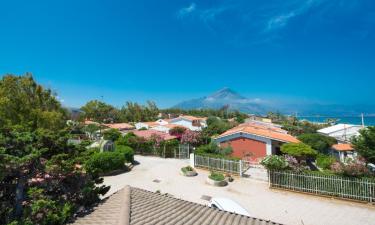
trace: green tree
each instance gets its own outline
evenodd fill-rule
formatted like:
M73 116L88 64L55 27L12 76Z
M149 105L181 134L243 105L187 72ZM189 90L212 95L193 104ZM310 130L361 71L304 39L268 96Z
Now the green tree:
M232 124L226 120L215 117L209 117L207 120L207 126L203 131L204 134L210 137L214 135L218 135L221 134L230 129L235 125L233 124Z
M326 136L316 133L307 133L299 136L298 137L299 140L306 144L310 146L314 149L320 153L322 153L326 154L328 151L328 150L332 145L337 143L337 141L335 138Z
M23 76L5 75L0 81L0 126L5 127L10 127L18 125L22 125L22 129L31 131L40 128L52 130L60 129L65 126L65 120L67 117L67 112L62 108L60 103L50 89L46 89L36 83L31 74L27 74Z
M70 133L67 129L65 111L50 90L44 88L36 83L30 74L23 76L6 75L0 81L0 195L0 224L7 224L13 221L18 221L22 224L55 224L62 223L72 216L71 209L89 205L99 201L99 195L105 193L109 188L97 185L102 181L79 168L79 157L87 150L80 146L69 146L67 143ZM33 187L40 188L44 190L42 195L37 198L30 197Z
M360 130L359 133L361 134L357 137L353 137L352 144L354 148L359 154L361 156L369 163L371 163L375 164L375 126L371 126Z
M103 132L103 138L106 140L117 141L121 136L121 132L116 129L108 129Z
M96 100L91 100L81 107L81 109L84 113L83 116L87 119L93 120L94 121L100 123L118 122L120 117L119 112L116 108L110 105L100 101Z
M296 158L300 160L303 159L312 158L316 157L317 153L317 152L308 145L303 143L286 143L281 146L281 152L285 154L287 154Z

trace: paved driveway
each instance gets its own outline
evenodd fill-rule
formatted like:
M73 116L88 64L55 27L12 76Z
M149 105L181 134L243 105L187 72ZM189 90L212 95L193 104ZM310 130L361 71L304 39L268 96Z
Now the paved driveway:
M375 206L307 195L277 190L270 190L267 183L247 178L237 179L226 187L214 187L206 184L205 181L209 172L202 170L198 170L199 175L195 177L185 177L180 175L179 171L182 166L188 165L188 160L166 159L151 157L136 156L135 158L140 164L136 166L130 172L114 176L105 177L103 182L107 185L111 185L111 189L107 195L111 194L122 188L126 185L129 185L151 191L155 191L159 190L163 193L168 193L178 198L202 204L208 204L206 200L201 199L202 195L217 197L225 197L233 199L247 209L252 216L286 224L321 225L329 225L333 224L348 225L371 225L375 224ZM158 179L161 182L153 182Z

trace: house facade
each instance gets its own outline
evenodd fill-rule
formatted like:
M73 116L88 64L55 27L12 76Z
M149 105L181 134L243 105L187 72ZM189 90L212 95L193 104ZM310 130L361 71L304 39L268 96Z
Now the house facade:
M335 157L338 160L342 162L347 162L348 160L352 160L356 158L357 157L357 153L350 143L348 144L340 143L332 146L331 145L330 151L331 155Z
M182 115L178 117L170 120L169 123L172 124L177 125L188 128L189 129L193 131L200 131L207 126L206 120L207 118L191 116L186 116Z
M268 155L280 154L280 148L282 144L291 142L296 143L300 142L296 138L290 135L284 130L278 127L266 126L258 124L252 123L244 123L227 131L214 139L214 141L222 147L232 147L232 156L243 158L258 159L262 158Z

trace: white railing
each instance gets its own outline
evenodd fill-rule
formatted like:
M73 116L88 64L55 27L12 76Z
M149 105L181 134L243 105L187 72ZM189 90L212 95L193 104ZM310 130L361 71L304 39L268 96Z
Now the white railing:
M269 171L269 181L270 187L279 188L315 194L320 195L330 196L342 198L351 199L362 201L373 202L375 201L375 180L368 179L364 178L351 178L341 177L333 175L328 175L308 174L283 171Z
M192 157L194 157L194 167L198 167L207 169L212 170L220 171L228 173L242 175L242 161L240 160L233 160L221 158L216 158L207 156L192 154Z

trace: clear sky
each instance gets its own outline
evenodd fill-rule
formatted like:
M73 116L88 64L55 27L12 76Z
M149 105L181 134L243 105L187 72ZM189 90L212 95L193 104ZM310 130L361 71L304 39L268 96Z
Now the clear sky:
M316 102L348 104L375 103L375 0L206 0L138 0L134 1L118 0L107 1L103 0L9 0L0 2L0 76L7 73L20 74L31 72L38 81L57 91L64 104L70 106L79 106L91 99L101 99L118 106L129 100L143 102L148 99L156 101L161 107L168 107L182 100L203 96L223 87L229 87L250 98L312 101Z

